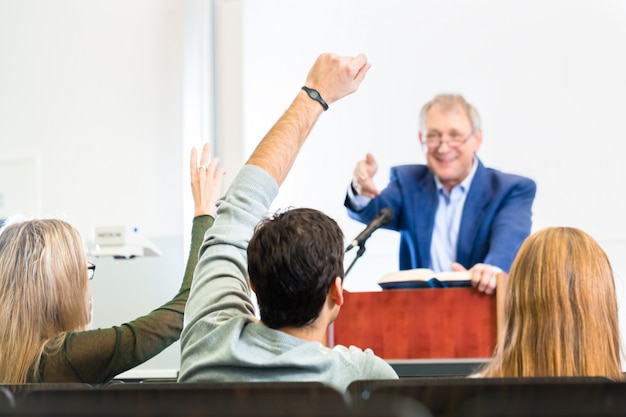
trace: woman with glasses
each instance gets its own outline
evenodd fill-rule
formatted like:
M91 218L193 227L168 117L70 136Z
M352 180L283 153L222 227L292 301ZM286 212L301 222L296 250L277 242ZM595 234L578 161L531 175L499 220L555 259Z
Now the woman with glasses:
M180 291L168 302L146 315L119 326L94 330L85 330L91 319L91 299L88 281L93 277L95 266L87 261L82 238L77 230L65 221L53 219L32 220L6 224L0 232L0 315L2 322L0 329L0 383L67 382L104 383L121 373L148 360L179 339L183 324L183 315L198 257L198 253L205 231L212 226L216 210L215 203L219 196L224 170L217 168L218 159L209 160L209 147L205 144L198 165L196 148L191 151L191 183L195 209L190 252Z

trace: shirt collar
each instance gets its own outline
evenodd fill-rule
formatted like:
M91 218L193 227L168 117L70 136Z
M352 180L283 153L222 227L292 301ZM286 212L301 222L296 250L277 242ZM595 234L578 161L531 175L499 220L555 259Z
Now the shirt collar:
M452 189L460 188L462 193L467 193L469 190L472 181L474 177L477 170L478 162L478 157L474 156L471 169L469 173L465 179L460 183ZM442 193L448 194L439 178L435 175L435 180L438 193Z

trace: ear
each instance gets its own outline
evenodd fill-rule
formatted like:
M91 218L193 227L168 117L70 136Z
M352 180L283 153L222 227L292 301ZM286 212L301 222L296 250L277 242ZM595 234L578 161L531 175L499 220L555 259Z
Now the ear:
M474 149L474 153L476 153L479 149L482 143L482 131L480 128L475 134L474 144L475 143Z
M421 145L423 146L424 144L423 137L421 129L418 132L418 137L420 144Z
M334 281L330 288L329 294L332 301L338 306L342 306L344 302L343 287L342 280L338 275Z
M254 292L256 292L255 288L253 284L249 278L248 277L248 282L251 290Z

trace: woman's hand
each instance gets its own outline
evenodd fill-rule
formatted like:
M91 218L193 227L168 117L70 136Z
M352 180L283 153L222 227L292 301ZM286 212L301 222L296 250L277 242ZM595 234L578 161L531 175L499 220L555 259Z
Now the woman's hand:
M197 158L197 151L194 146L191 151L190 170L191 185L194 202L194 217L202 215L207 215L216 216L216 201L221 195L222 180L226 170L222 168L216 168L220 158L214 158L209 161L210 147L208 143L203 146L199 164Z

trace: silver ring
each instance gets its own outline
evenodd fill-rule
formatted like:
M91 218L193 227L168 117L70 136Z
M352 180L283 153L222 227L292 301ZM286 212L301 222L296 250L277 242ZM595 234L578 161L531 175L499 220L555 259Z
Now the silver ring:
M203 165L201 165L197 167L198 171L207 171L207 166Z

